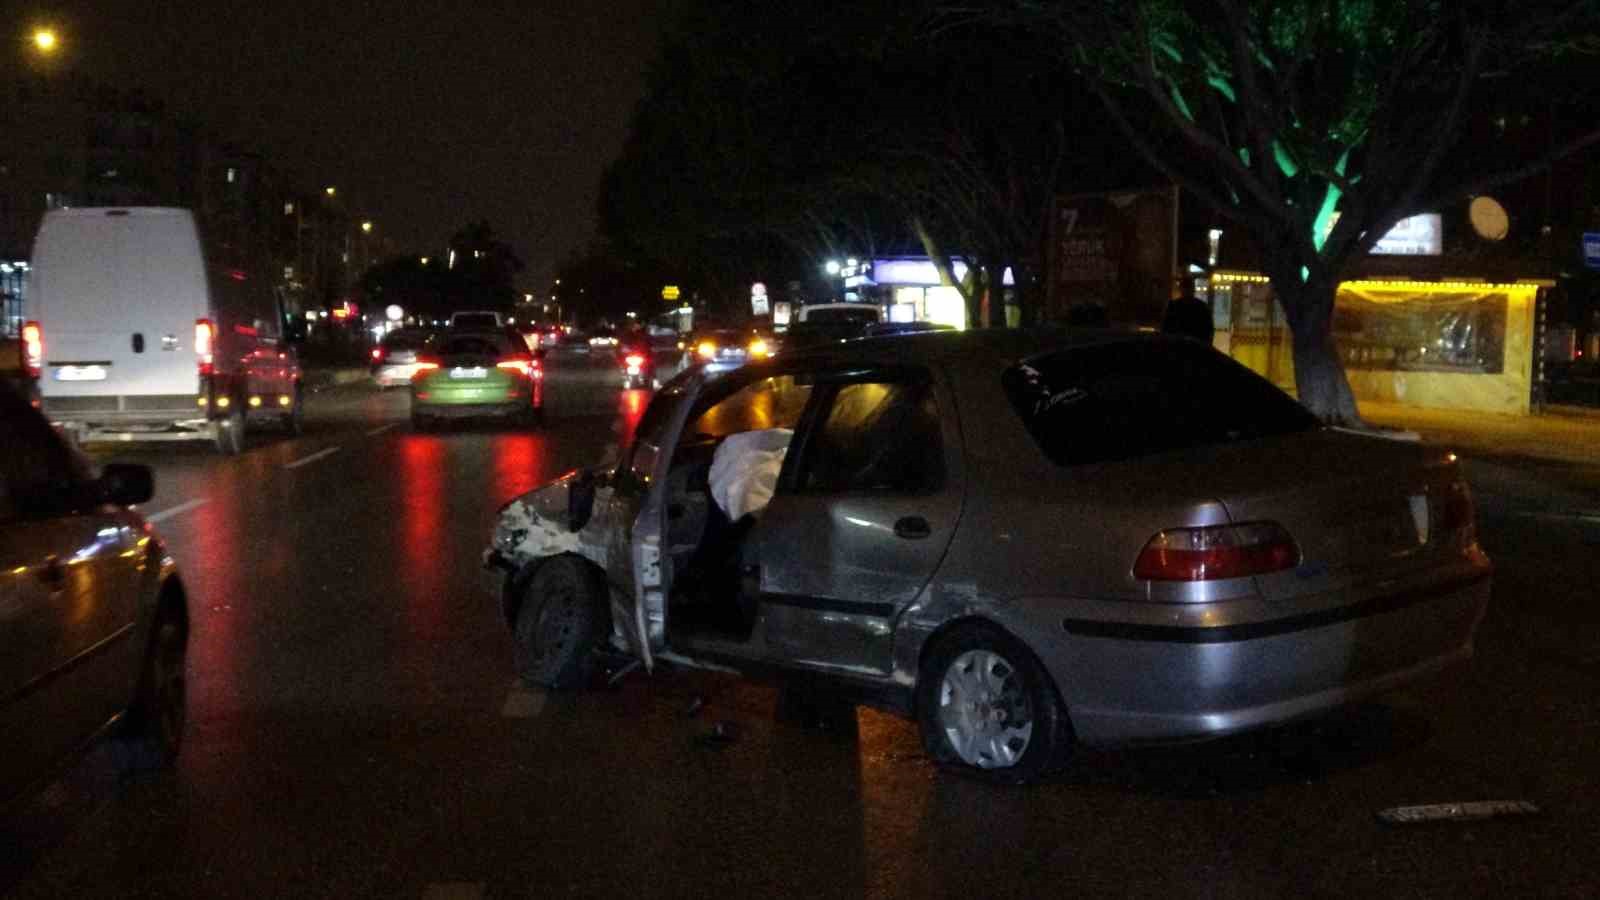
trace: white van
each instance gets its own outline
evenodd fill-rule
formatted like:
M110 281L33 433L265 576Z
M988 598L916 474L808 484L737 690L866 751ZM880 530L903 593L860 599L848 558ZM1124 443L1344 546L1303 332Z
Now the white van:
M296 355L282 336L282 316L261 255L220 242L203 242L194 217L187 209L153 208L73 208L46 213L35 241L29 297L30 369L37 373L43 413L79 440L210 440L225 454L241 452L247 427L268 420L294 433L301 427L301 375Z

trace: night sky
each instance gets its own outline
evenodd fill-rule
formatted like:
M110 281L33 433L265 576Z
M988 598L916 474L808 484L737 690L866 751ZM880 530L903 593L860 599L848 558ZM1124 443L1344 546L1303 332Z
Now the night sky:
M485 217L525 259L524 287L545 285L563 256L582 245L595 230L594 200L603 166L620 152L630 111L643 90L643 74L655 50L663 4L640 0L525 0L518 2L412 3L221 2L214 0L61 0L53 5L35 5L32 19L56 22L70 53L59 62L114 86L138 89L254 145L305 188L336 184L354 215L368 216L405 251L435 249L466 221Z

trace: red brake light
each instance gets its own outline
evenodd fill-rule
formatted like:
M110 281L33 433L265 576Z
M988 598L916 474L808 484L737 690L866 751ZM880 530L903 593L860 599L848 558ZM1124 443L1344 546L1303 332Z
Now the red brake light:
M432 359L418 359L413 365L413 377L423 373L439 369L441 364L436 360Z
M383 355L383 351L381 347L374 347L370 352L371 358L374 362L381 360Z
M625 357L626 364L631 367L638 367L642 366L644 359L642 355L636 354L630 354Z
M516 359L497 362L497 368L505 370L516 371L525 377L531 377L531 361L527 360Z
M1278 524L1269 521L1242 524L1166 529L1150 539L1135 562L1133 573L1136 578L1155 581L1206 581L1242 577L1284 570L1299 565L1300 552L1290 535Z
M214 358L214 343L215 331L213 323L208 319L196 319L195 328L195 340L194 344L197 357L197 364L200 375L207 376L213 374Z
M30 378L38 379L42 371L44 351L41 325L36 321L27 321L22 329L23 347L23 359L24 365Z

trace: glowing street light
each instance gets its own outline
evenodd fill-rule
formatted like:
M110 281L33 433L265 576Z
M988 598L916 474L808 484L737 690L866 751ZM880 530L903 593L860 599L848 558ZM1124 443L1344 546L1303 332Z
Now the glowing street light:
M324 189L325 195L331 198L336 196L337 192L337 188L333 186L329 186Z
M369 220L361 222L360 227L362 232L370 234L373 229L373 223Z
M35 28L32 37L32 41L34 45L41 53L50 54L57 50L59 42L58 36L53 29L46 27Z
M824 268L825 272L829 275L838 275L841 269L841 264L836 260L829 260L825 263Z

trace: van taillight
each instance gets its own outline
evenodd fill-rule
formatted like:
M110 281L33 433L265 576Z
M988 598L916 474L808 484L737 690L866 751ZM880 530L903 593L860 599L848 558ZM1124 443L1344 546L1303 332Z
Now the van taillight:
M1135 562L1133 573L1136 578L1157 581L1206 581L1250 576L1289 569L1299 564L1300 552L1290 535L1278 524L1271 522L1255 522L1242 524L1166 529L1150 539Z
M42 330L38 322L34 321L27 321L22 329L23 349L23 360L25 368L30 378L37 379L41 376L44 354Z
M213 375L214 363L214 348L215 330L212 322L208 319L197 319L195 325L195 349L199 374L205 376Z

